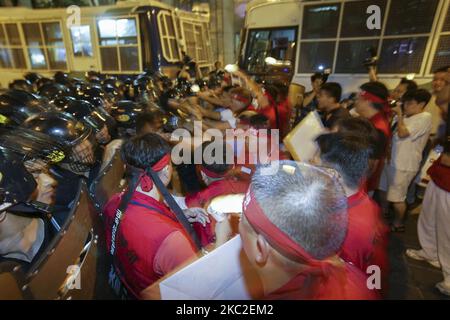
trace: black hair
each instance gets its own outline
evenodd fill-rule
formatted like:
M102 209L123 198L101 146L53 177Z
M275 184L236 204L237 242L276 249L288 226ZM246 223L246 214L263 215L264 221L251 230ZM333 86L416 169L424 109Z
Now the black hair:
M286 99L288 95L289 91L289 87L284 83L281 81L277 80L272 82L271 81L271 85L275 87L278 91L278 97L282 100Z
M389 92L387 88L383 83L376 81L372 82L368 82L362 85L360 88L362 90L372 94L382 99L387 101L389 94ZM385 105L378 103L372 103L373 107L374 107L379 110L380 110L384 109Z
M248 122L250 126L256 129L263 129L267 128L269 120L265 115L261 114L257 114L248 118Z
M233 85L229 85L227 86L226 86L222 88L223 92L230 92L232 90L237 88L237 86Z
M372 123L368 120L360 117L356 118L344 118L337 121L336 126L338 129L338 131L344 134L349 134L358 135L366 139L370 146L370 152L369 157L374 160L382 158L385 154L386 149L387 145L387 138L382 131L374 127Z
M219 161L215 161L211 163L206 163L204 156L202 157L203 161L202 162L202 166L206 169L217 174L222 175L226 174L232 167L232 164L227 164L227 153L232 152L231 148L227 143L223 143L223 148L222 152L223 156L222 159L218 159ZM205 152L205 149L213 145L215 143L211 141L207 141L209 142L204 142L201 147L203 152ZM215 160L216 156L215 152L216 150L215 148L211 155Z
M170 145L160 136L157 134L149 133L144 135L131 138L124 143L121 149L121 155L124 162L128 165L141 169L146 169L153 166L171 151Z
M323 74L318 72L314 73L311 77L311 82L315 82L314 81L319 79L324 80L325 78Z
M278 96L280 92L279 91L279 90L276 86L272 85L265 85L264 88L266 92L271 96L274 101L277 101Z
M409 91L405 93L402 99L404 102L411 101L415 101L418 103L424 103L425 106L429 103L432 97L432 96L427 90L423 89L418 89L413 91Z
M402 78L399 84L406 85L407 89L407 91L411 91L419 89L418 88L418 86L416 82L412 80L408 80L407 78Z
M359 135L346 133L341 133L333 133L321 135L316 139L321 153L320 157L324 165L329 166L338 171L344 179L345 184L351 187L358 187L363 179L367 174L369 166L370 146L367 139Z
M139 114L136 119L136 131L138 135L140 135L144 129L147 124L151 125L151 126L157 121L163 118L163 113L159 111L156 111L152 112L146 112L142 114Z
M334 98L335 102L339 102L341 101L342 93L342 88L340 84L334 82L331 82L323 84L320 90L323 91L325 91L327 94L328 95Z

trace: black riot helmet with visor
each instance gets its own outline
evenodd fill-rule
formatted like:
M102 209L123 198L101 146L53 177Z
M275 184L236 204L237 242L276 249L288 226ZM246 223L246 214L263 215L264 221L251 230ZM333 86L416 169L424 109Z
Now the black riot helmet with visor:
M39 95L48 99L49 100L53 100L59 97L63 96L67 96L71 94L71 90L66 86L58 83L48 83L39 88L38 93Z
M96 109L92 104L87 101L83 100L77 100L71 97L56 99L54 103L57 109L62 112L72 115L77 120L82 122L86 125L92 128L95 132L99 132L106 124L106 120Z
M121 100L122 99L122 95L119 89L109 84L104 84L103 87L104 92L105 92L110 100L114 103Z
M143 106L137 103L130 101L125 100L118 103L113 107L111 113L112 117L116 120L119 133L119 136L123 137L135 135L136 131L136 123L137 117L145 111Z
M54 101L56 108L60 111L71 115L75 118L91 128L94 132L97 138L97 142L101 144L105 144L109 142L111 138L108 132L108 118L97 108L87 101L83 100L77 100L71 97L64 97L66 98L61 98Z
M29 81L25 79L18 79L16 80L15 80L9 84L9 89L24 90L22 91L32 92L34 91L33 84Z
M105 110L109 112L113 104L113 100L110 94L106 93L100 85L92 85L90 84L78 89L76 98L80 100L85 100L99 107L100 100L102 105Z
M28 119L23 125L24 127L41 133L49 136L66 147L70 152L66 158L60 164L60 166L80 175L86 174L96 163L95 152L97 145L92 129L72 116L68 114L60 112L46 112Z
M55 83L53 79L48 78L44 77L39 77L41 78L37 79L35 84L36 88L36 92L39 92L40 89L46 85Z
M42 78L43 77L39 74L34 72L30 72L26 74L25 74L24 78L30 82L32 84L36 84L38 80Z
M22 160L13 153L3 149L0 149L0 214L3 214L6 210L10 209L19 204L25 204L31 201L32 196L37 186L37 184L32 174L27 171Z
M67 156L70 152L70 148L47 135L36 131L19 126L20 127L6 127L0 128L0 150L7 150L20 156L23 161L36 160L41 160L49 164L58 164L65 160Z
M9 90L0 96L0 125L19 125L23 123L26 119L32 116L43 112L47 110L47 108L41 99L35 95L29 92L21 90Z

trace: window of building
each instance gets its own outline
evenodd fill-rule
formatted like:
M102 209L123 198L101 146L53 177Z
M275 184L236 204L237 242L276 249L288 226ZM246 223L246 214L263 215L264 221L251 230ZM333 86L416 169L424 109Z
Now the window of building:
M133 18L109 18L98 20L98 27L101 62L103 71L124 72L140 71L140 62L138 36L136 24L136 20Z
M22 23L22 27L25 39L28 57L30 62L31 69L44 70L67 70L66 57L66 51L60 24L59 22L47 22L43 23L37 22L35 23Z
M20 39L18 27L16 23L8 23L4 24L0 24L0 68L9 69L27 69L24 53Z
M161 43L164 58L169 62L176 62L181 60L181 58L176 35L175 27L171 13L167 11L161 11L158 15L158 24Z
M75 57L93 57L93 51L91 39L90 26L88 25L82 25L78 26L71 26L70 30L72 41L72 46L73 52Z

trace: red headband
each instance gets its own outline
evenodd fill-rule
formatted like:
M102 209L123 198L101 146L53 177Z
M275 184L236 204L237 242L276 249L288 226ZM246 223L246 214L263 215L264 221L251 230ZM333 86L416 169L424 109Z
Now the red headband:
M366 91L361 91L360 96L369 101L373 103L386 104L387 102L388 101L377 96Z
M261 234L270 244L274 248L286 257L294 261L304 263L310 268L305 272L312 273L317 273L320 275L327 276L334 272L336 268L330 261L324 260L318 260L314 258L303 249L297 242L293 241L290 237L271 222L264 213L250 188L247 193L246 197L243 204L243 213L249 223L257 233Z
M314 260L300 245L295 242L286 234L273 224L264 213L250 188L243 203L243 212L249 223L254 228L256 232L264 236L268 242L288 258L298 262L309 262Z
M171 160L170 153L168 153L155 164L152 166L152 170L156 172L159 172L163 170L166 166L170 164ZM144 172L141 176L140 180L141 188L144 192L150 192L153 188L153 182L151 178Z
M244 97L237 94L234 94L232 97L233 100L236 100L245 104L246 105L247 105L251 102L249 100Z
M209 170L203 166L201 166L200 169L200 171L206 175L208 177L214 179L225 178L223 177L227 174L225 173L221 174L213 172Z
M360 94L360 96L369 101L373 103L383 104L383 108L382 110L387 116L391 115L392 111L389 107L388 102L388 101L377 96L366 91L362 91Z

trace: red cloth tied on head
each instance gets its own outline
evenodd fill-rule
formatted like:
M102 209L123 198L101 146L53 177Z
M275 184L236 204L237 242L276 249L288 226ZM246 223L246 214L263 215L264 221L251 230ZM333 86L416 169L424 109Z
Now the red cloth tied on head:
M238 94L234 94L232 97L233 100L237 100L237 101L241 102L246 105L246 106L250 104L250 101L246 98Z
M208 177L213 179L217 179L224 178L227 176L228 172L232 171L231 170L231 169L224 173L216 173L210 170L209 170L203 166L201 166L200 169L200 171Z
M317 281L308 282L307 281L300 284L306 292L309 290L315 294L321 295L324 291L333 290L338 293L344 289L346 277L343 266L338 265L330 260L318 260L313 257L301 247L298 243L293 240L285 233L272 223L267 217L257 201L250 187L243 204L243 213L249 223L257 233L263 236L269 244L285 257L289 259L307 266L297 277L304 276L312 276L317 278Z
M386 115L390 115L392 111L389 107L388 101L369 92L365 91L361 91L360 96L366 100L370 101L370 102L379 104L383 105L383 109L382 110Z
M151 178L145 173L147 172L143 172L139 180L140 180L141 189L145 192L150 192L153 188L153 182ZM155 164L151 167L154 172L159 172L163 170L166 166L170 164L171 160L170 154L168 153Z

